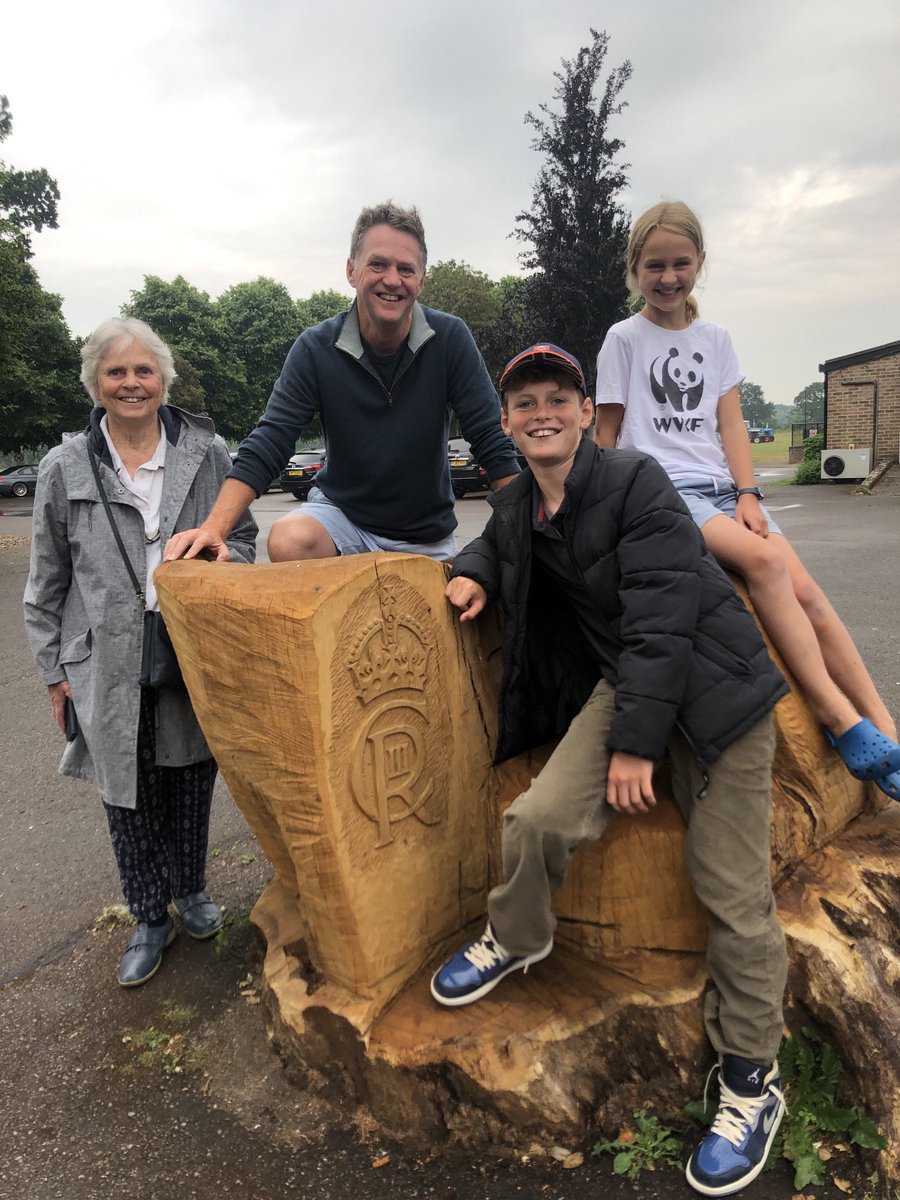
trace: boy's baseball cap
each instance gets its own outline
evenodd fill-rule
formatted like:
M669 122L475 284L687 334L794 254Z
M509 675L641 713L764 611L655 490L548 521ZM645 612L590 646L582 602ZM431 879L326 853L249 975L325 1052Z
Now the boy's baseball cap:
M583 396L587 395L586 380L579 361L572 355L558 346L548 343L539 343L530 347L514 357L506 364L499 381L499 389L501 393L505 390L512 375L524 367L535 365L543 365L555 368L570 376L576 383Z

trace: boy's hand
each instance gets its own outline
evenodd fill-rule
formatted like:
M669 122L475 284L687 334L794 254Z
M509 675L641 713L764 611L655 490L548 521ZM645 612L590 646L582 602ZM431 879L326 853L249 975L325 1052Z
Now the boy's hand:
M475 581L464 576L458 576L450 581L445 590L445 595L449 602L461 611L459 618L461 622L473 619L482 611L486 604L487 595L483 587Z
M653 761L623 752L614 751L611 757L608 771L606 799L612 808L619 813L631 815L650 812L656 804L652 786Z

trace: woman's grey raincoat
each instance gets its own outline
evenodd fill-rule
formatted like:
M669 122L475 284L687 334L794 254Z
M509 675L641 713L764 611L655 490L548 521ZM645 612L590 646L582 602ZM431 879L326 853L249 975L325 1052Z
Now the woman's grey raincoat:
M144 577L145 549L143 517L115 475L100 422L104 410L96 408L86 431L53 449L40 464L35 500L30 570L24 599L26 628L42 682L48 686L68 679L81 731L63 754L60 773L95 782L104 803L134 809L136 802L136 756L140 694L142 612L103 507L88 456L89 439L99 463L100 475L127 552L139 579ZM232 465L228 450L208 419L163 404L158 411L167 439L159 530L163 544L177 531L197 527L207 516ZM157 704L156 763L163 766L182 766L211 757L185 691L160 691ZM228 539L233 561L253 562L257 525L247 510Z

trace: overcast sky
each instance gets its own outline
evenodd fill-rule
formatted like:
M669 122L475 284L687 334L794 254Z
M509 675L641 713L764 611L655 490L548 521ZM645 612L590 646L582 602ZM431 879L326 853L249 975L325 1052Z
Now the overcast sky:
M0 29L0 92L8 94L15 126L0 155L17 169L45 166L61 187L60 229L36 236L34 264L45 287L60 294L72 332L86 334L141 287L144 274L185 277L214 296L234 283L266 274L284 283L295 298L325 287L348 291L344 273L350 229L361 206L388 198L418 205L425 221L430 260L462 259L494 278L518 271L518 245L509 237L541 165L523 114L552 99L555 70L590 40L590 25L610 34L609 67L630 59L634 73L623 94L628 106L609 130L624 141L630 183L621 200L634 216L663 196L685 199L704 219L709 250L701 313L730 328L744 372L776 403L789 403L825 359L900 339L900 6L896 0L591 0L482 0L313 3L308 0L81 0L7 6Z

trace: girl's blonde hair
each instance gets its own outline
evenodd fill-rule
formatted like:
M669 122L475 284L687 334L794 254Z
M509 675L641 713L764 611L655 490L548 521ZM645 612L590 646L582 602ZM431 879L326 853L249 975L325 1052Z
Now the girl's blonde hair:
M646 240L655 229L662 228L692 240L699 256L705 252L702 228L698 216L682 201L663 201L654 205L640 216L633 224L627 248L626 284L632 294L633 300L638 298L637 267ZM699 315L699 305L692 294L686 301L688 321L694 321Z

